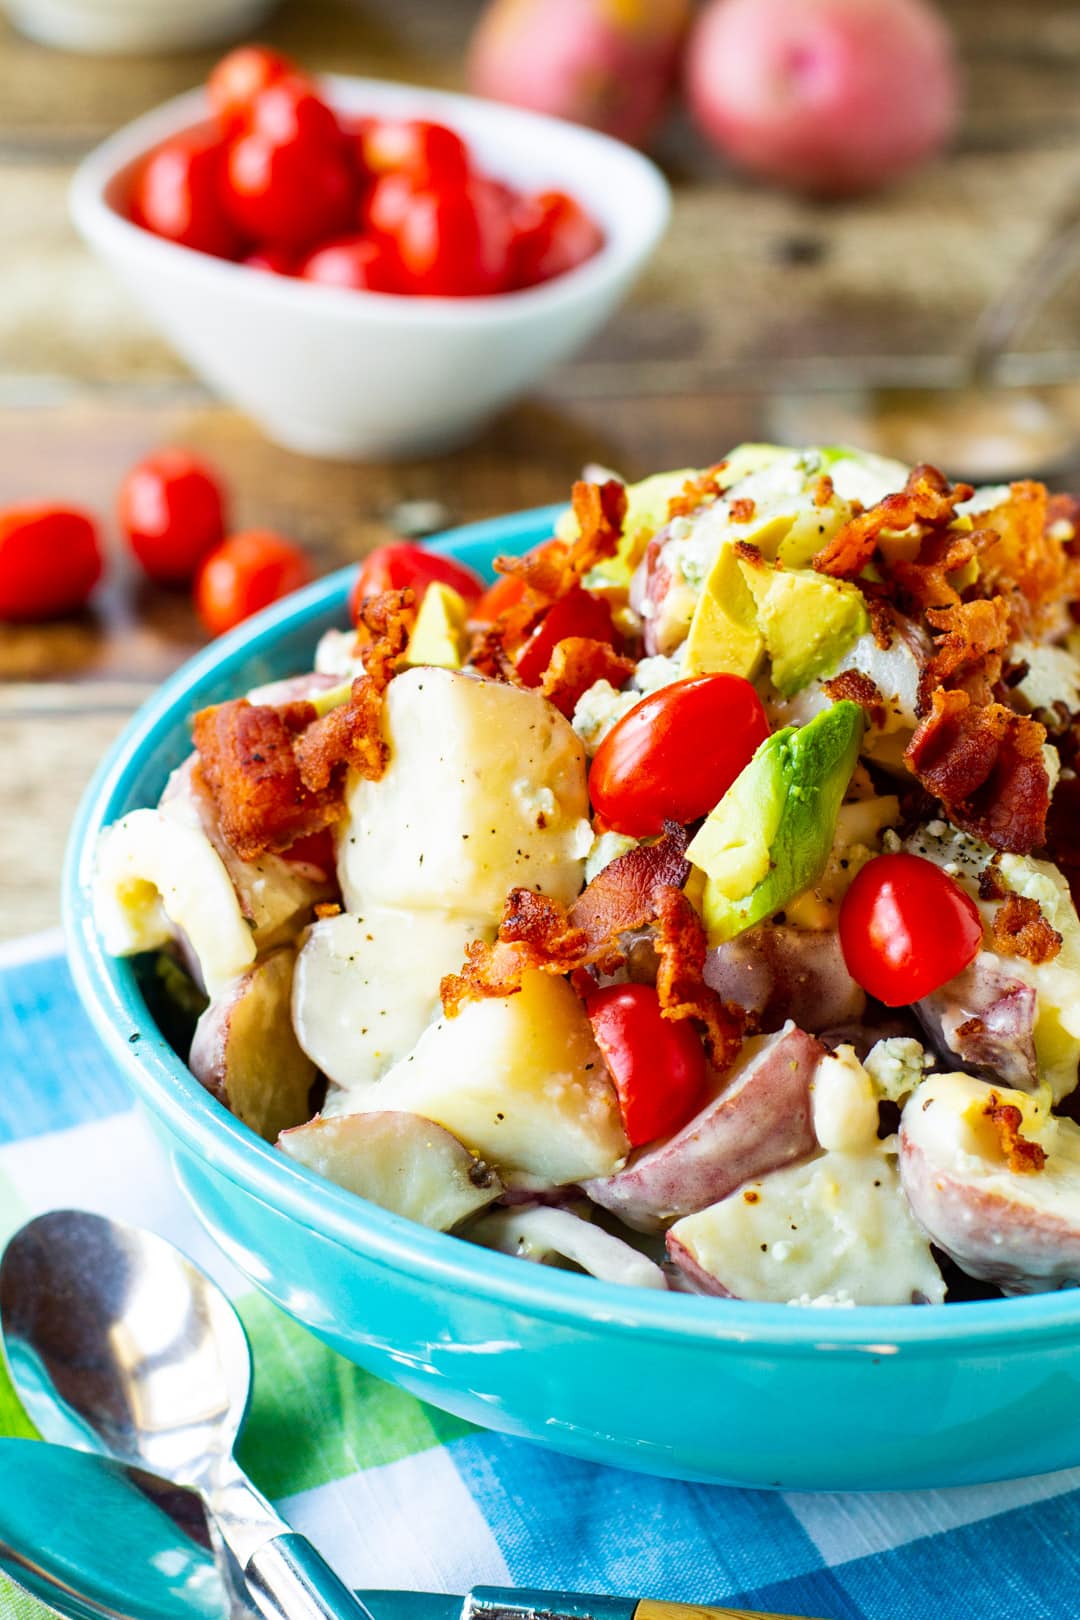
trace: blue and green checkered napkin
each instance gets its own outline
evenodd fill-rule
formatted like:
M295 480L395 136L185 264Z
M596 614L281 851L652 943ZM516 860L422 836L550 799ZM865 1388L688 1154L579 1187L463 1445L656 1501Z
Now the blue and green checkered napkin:
M1080 1612L1080 1470L1008 1485L903 1495L837 1496L756 1493L667 1482L596 1467L472 1428L386 1385L334 1355L263 1300L214 1250L174 1188L167 1165L79 1008L55 934L0 949L0 1244L23 1221L54 1206L82 1206L156 1229L205 1265L233 1295L251 1336L257 1365L257 1395L243 1441L243 1461L257 1482L353 1585L462 1592L477 1582L620 1592L848 1620L1074 1620ZM11 1390L0 1381L0 1434L30 1433ZM43 1612L0 1582L0 1618L38 1620Z

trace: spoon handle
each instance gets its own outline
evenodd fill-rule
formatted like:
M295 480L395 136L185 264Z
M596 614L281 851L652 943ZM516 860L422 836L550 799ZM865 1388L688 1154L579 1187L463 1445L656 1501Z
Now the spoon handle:
M295 1532L284 1532L265 1543L249 1558L244 1572L252 1595L267 1620L372 1620L369 1610L348 1590L305 1537Z

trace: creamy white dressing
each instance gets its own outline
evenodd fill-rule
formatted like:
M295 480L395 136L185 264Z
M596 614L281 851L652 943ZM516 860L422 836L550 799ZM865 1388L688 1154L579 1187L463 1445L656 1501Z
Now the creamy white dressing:
M1037 994L1037 1013L1034 1036L1040 1076L1059 1100L1075 1088L1080 1060L1080 922L1065 877L1052 863L1029 856L1003 854L996 870L1006 888L1037 901L1048 924L1062 936L1060 953L1047 962L1034 963L1021 956L1002 956L993 951L990 930L999 902L979 897L979 877L995 856L992 848L944 821L935 819L906 838L902 847L941 866L975 901L983 920L988 944L986 955L993 957L1002 975L1030 985Z
M828 1152L748 1184L717 1205L675 1223L669 1234L669 1250L677 1261L684 1250L694 1266L734 1297L788 1303L910 1304L918 1299L937 1304L944 1299L945 1284L901 1191L894 1148L882 1142L871 1152Z

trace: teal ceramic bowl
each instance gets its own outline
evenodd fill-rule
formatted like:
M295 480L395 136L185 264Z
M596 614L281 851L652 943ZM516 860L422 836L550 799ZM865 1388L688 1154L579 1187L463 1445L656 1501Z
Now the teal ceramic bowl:
M328 578L246 624L193 659L138 713L111 751L88 790L72 832L65 878L66 926L75 981L98 1032L154 1122L183 1188L211 1235L256 1286L326 1343L364 1368L465 1419L606 1464L696 1481L821 1490L941 1487L1049 1471L1080 1462L1080 1433L1072 1420L1080 1395L1080 1292L934 1307L809 1309L634 1290L515 1260L427 1230L353 1197L287 1160L242 1127L199 1086L153 1026L130 963L105 956L90 913L88 885L100 829L133 807L155 803L169 772L189 751L189 721L198 708L307 666L322 630L344 622L349 569ZM496 552L526 548L550 534L553 509L472 525L440 539L439 548L487 572Z

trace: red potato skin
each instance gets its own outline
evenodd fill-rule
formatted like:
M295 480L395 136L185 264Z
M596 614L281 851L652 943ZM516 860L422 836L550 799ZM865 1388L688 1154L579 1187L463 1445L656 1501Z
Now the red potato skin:
M231 879L244 920L254 926L256 922L254 903L255 888L264 874L280 870L285 857L267 854L256 863L242 861L223 836L213 802L208 791L195 773L198 757L192 754L170 777L160 801L163 806L174 799L184 799L193 806L205 835L223 862ZM291 880L307 878L310 891L302 896L296 918L296 928L316 903L334 899L338 894L336 872L294 861L288 863L288 874ZM337 684L332 678L308 674L286 684L295 689L281 695L280 702L308 700L326 687L320 683Z
M666 1241L666 1249L669 1261L677 1267L682 1277L690 1286L690 1292L716 1297L737 1298L717 1278L702 1268L683 1243L669 1232Z
M912 1005L914 1012L943 1062L986 1076L1012 1088L1033 1092L1040 1082L1034 1036L1038 1008L1035 989L1009 972L1008 964L990 952L980 952L970 965L941 987Z
M713 0L699 15L687 48L686 88L691 111L702 132L733 162L758 176L818 195L854 194L894 180L940 150L955 126L960 98L959 77L947 24L928 0Z
M689 0L493 0L479 21L469 51L467 70L469 87L478 94L594 127L637 146L646 142L663 117L678 70L679 54L690 12Z
M931 1241L971 1276L994 1284L1009 1293L1032 1293L1052 1290L1080 1282L1080 1231L1066 1221L964 1182L959 1176L936 1168L924 1152L900 1126L900 1173L903 1190L915 1219Z
M673 1220L715 1204L745 1182L808 1156L818 1146L811 1121L810 1083L825 1047L797 1027L780 1033L680 1131L662 1143L641 1150L621 1172L584 1184L586 1195L638 1231L659 1231Z
M811 1033L860 1021L866 1008L866 994L848 973L835 931L809 931L783 925L763 924L707 952L704 979L727 1001L734 1002L758 1016L760 1029L777 1030L789 1019Z
M187 1062L194 1076L214 1097L266 1141L274 1142L282 1131L299 1126L310 1116L309 1097L318 1072L296 1043L289 1016L292 951L287 949L272 952L235 980L205 1010L197 1023Z
M649 611L644 620L644 649L648 656L672 652L685 635L689 620L683 625L681 616L674 630L668 632L661 609L674 585L673 574L662 558L668 530L663 530L649 542L644 559L640 567L641 583L638 594L641 600L633 605L641 612L647 603Z

